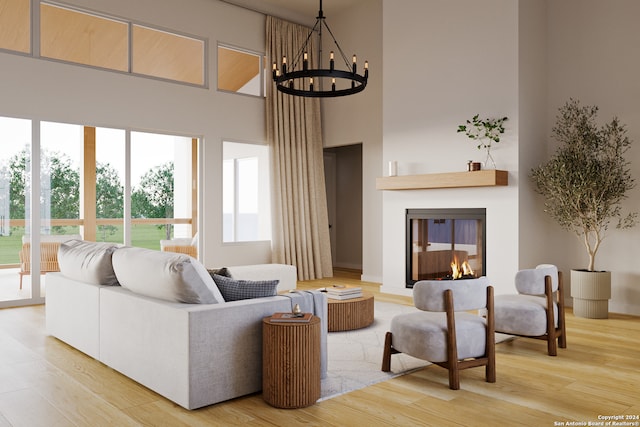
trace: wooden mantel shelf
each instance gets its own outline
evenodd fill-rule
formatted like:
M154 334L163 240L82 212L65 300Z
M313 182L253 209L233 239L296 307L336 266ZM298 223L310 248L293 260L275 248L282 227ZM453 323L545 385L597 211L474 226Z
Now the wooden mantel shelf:
M430 189L476 187L499 186L504 186L508 185L508 172L501 170L479 170L481 171L459 172L428 174L385 177L378 177L376 180L376 190L407 190Z

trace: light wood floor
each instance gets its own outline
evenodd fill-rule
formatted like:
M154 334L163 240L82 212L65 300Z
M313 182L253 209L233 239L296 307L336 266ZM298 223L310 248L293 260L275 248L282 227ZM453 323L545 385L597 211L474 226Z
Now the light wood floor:
M187 411L46 334L44 328L44 306L0 310L0 427L13 426L229 426L233 425L328 426L556 426L571 421L598 421L598 416L625 415L640 416L640 318L613 314L608 320L590 320L577 318L569 311L567 315L568 347L553 358L546 355L546 344L542 341L520 339L497 345L497 383L484 383L483 368L462 371L461 390L449 391L446 370L435 366L298 410L281 410L270 407L256 394L194 411ZM337 282L359 284L374 292L378 300L411 304L409 298L379 294L378 284L357 282L357 275L340 272L342 277L329 280L299 283L299 288L316 288Z

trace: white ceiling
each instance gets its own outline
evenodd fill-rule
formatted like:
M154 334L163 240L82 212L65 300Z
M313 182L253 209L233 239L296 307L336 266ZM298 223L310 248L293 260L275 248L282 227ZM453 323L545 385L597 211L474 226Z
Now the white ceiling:
M233 4L263 13L268 14L299 23L312 26L318 14L319 8L319 0L221 0L227 3ZM355 4L367 0L322 0L323 15L330 20L331 16L337 14L342 10L350 7Z

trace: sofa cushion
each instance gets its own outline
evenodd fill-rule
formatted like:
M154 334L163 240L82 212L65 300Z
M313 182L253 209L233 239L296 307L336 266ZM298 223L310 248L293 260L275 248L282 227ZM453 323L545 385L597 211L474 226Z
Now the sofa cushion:
M230 276L236 279L251 280L279 280L278 291L285 291L297 289L297 270L295 266L282 264L272 264L267 264L227 266Z
M169 301L198 304L208 304L223 303L224 299L213 280L203 265L194 258L187 255L177 253L156 251L148 249L133 247L124 247L115 252L113 258L113 265L116 276L122 286L136 293Z
M221 267L223 268L219 268L207 269L208 272L214 280L215 281L214 275L218 275L228 277L232 277L232 276L229 271L226 267Z
M246 280L236 280L232 278L215 274L212 277L226 301L232 301L273 296L277 295L277 288L279 281L275 280L252 281Z
M118 249L118 244L110 243L92 242L80 240L71 240L66 242L61 243L58 252L58 263L62 274L67 277L74 280L99 285L117 285L119 284L112 265L112 254Z

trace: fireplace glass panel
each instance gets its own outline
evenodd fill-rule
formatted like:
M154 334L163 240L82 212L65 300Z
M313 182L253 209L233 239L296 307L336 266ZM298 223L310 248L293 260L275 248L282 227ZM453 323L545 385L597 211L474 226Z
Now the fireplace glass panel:
M464 278L485 276L485 209L408 209L407 214L407 287L412 287L415 282L420 280L453 279L453 273L452 262L461 268L466 264L473 272L465 271Z

